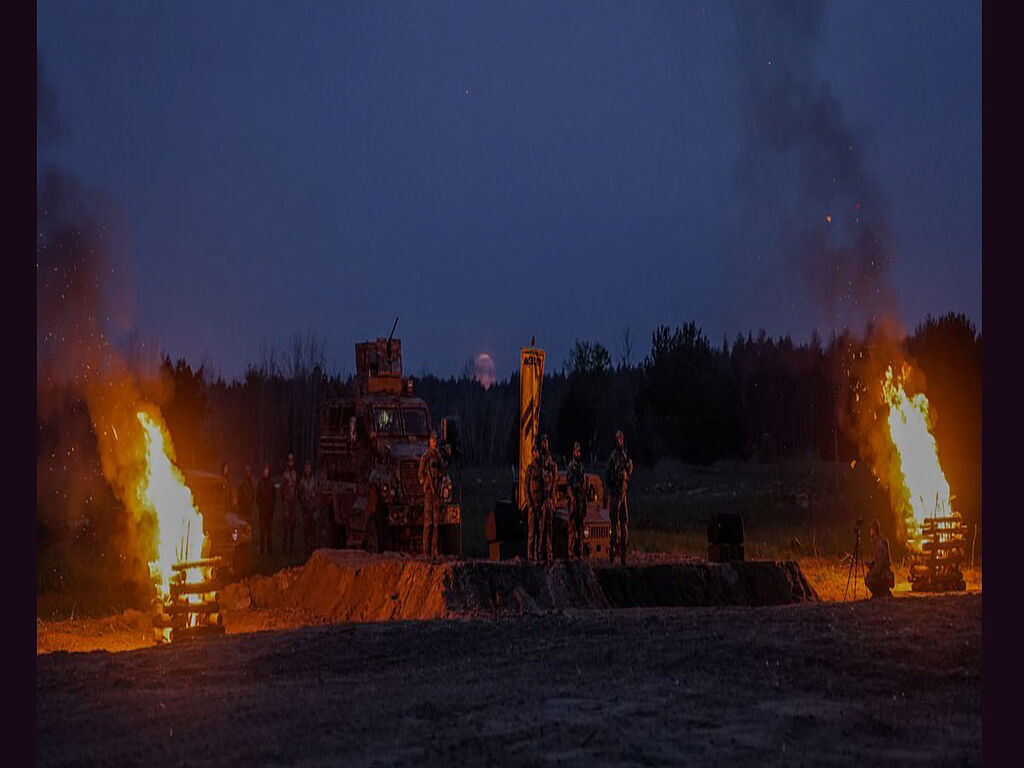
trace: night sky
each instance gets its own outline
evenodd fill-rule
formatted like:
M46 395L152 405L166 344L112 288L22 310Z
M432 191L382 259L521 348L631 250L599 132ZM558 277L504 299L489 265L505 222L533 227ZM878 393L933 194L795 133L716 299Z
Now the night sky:
M474 354L489 351L503 377L518 365L517 349L534 335L558 367L575 337L601 340L618 359L624 327L635 336L633 363L647 352L653 327L696 319L714 343L760 328L801 341L844 320L856 324L875 311L891 313L911 328L928 313L965 312L981 329L981 8L969 2L834 2L767 23L744 4L558 2L88 3L39 1L37 51L66 129L62 142L38 154L40 165L57 164L118 203L131 232L124 251L136 284L133 322L175 358L209 359L225 377L239 376L263 343L311 329L323 336L331 368L352 373L354 341L387 334L397 313L407 373L457 374ZM865 278L875 304L829 303L803 226L845 258L863 214L886 233L886 262ZM797 114L828 104L827 132L781 138L752 93L765 93ZM815 161L834 149L821 136L849 152L840 163Z

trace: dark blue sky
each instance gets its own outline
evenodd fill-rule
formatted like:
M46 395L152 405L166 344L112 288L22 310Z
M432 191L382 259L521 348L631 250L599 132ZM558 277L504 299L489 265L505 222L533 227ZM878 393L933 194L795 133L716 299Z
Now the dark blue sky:
M139 328L175 357L208 358L229 378L257 356L261 343L312 328L324 337L332 367L353 370L353 341L387 333L397 313L408 372L457 373L468 358L486 349L504 376L517 365L517 349L534 334L559 366L574 337L601 340L617 358L624 326L637 337L634 361L647 351L653 326L696 319L713 340L760 328L805 340L815 326L827 333L830 319L793 268L782 221L742 184L753 117L740 85L751 54L733 5L685 3L141 3L38 3L38 49L70 134L50 159L117 199L130 225ZM886 199L894 260L886 278L896 299L890 308L911 327L929 312L964 311L981 327L981 36L980 3L828 2L810 45L809 93L830 92L857 147L859 161ZM822 220L835 201L807 205L779 157L756 168L778 174L777 195L796 216ZM765 48L785 64L792 41L771 31Z

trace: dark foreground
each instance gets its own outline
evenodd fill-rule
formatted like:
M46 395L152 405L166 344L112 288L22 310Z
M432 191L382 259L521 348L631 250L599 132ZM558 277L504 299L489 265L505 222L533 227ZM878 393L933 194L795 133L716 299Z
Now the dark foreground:
M53 654L37 657L37 741L39 765L137 764L158 765L301 765L606 764L629 765L761 763L850 764L981 764L981 594L855 604L804 604L784 607L592 610L499 620L451 620L324 626L225 637L192 645L117 653Z

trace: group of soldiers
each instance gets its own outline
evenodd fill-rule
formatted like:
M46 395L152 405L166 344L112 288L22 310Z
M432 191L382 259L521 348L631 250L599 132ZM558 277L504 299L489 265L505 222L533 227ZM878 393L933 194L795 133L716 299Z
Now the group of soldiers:
M307 549L311 551L319 546L320 524L317 506L316 482L310 461L306 461L301 478L296 471L294 454L290 453L280 481L280 499L283 512L283 551L290 559L295 553L296 510L301 510L304 541ZM271 556L273 552L273 532L279 492L270 476L270 464L265 462L259 482L254 485L251 465L246 465L244 476L237 489L238 510L240 515L255 522L254 529L256 550L262 555ZM228 466L226 462L222 466L222 474L227 478ZM253 516L254 505L257 515Z
M558 472L556 463L551 454L548 436L544 433L532 450L532 459L525 472L525 486L527 498L527 556L530 561L553 561L553 548L552 543L556 484ZM629 518L627 496L628 481L633 472L633 463L627 454L622 430L616 432L616 445L609 458L605 475L608 495L610 524L609 559L613 563L617 554L621 563L625 564L628 541ZM579 559L583 557L583 530L587 498L587 482L581 458L580 442L574 442L572 457L566 468L566 493L568 505L569 558Z
M550 562L554 559L552 543L557 465L551 454L549 440L545 433L533 448L531 462L525 473L528 521L527 547L529 560ZM294 454L289 454L280 481L280 500L283 511L283 551L290 559L295 553L296 511L301 510L304 541L309 552L320 546L320 527L316 482L310 462L306 460L301 478L296 472ZM238 512L244 517L254 521L255 546L258 553L270 557L273 553L273 532L279 494L270 475L270 464L265 462L260 480L254 485L251 465L246 465L244 476L237 489ZM633 471L633 463L626 453L623 432L617 431L615 447L609 458L605 476L609 501L610 533L609 559L614 562L616 556L625 564L628 541L629 515L627 497L628 481ZM430 432L428 449L420 457L417 477L424 491L423 553L433 558L439 558L438 539L439 518L447 475L447 456L439 450L436 432ZM580 559L584 556L583 527L587 504L587 482L581 458L580 442L574 442L571 460L566 470L569 534L569 558ZM223 463L221 472L227 480L228 464Z

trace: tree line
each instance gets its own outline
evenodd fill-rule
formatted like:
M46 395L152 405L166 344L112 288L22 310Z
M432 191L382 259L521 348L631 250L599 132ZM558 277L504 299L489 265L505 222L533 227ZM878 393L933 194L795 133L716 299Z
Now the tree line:
M561 365L550 366L544 378L541 426L561 463L577 439L589 464L604 463L611 448L615 429L623 429L633 458L648 465L666 457L703 465L728 458L769 462L790 457L843 461L860 460L856 439L847 429L860 385L852 361L871 347L872 331L859 339L845 331L824 342L816 336L801 344L759 332L713 345L696 322L655 329L646 356L634 364L625 353L616 364L600 341L577 340ZM161 404L182 467L214 470L228 460L233 481L239 480L244 464L251 464L256 475L266 461L276 476L290 454L314 461L319 431L319 403L352 387L352 379L326 372L324 344L315 333L297 334L283 346L265 345L240 380L226 381L205 362L196 367L164 356L159 373L168 394ZM37 417L37 573L40 591L69 583L122 584L133 589L145 580L146 564L130 555L128 523L103 476L85 403L71 398ZM981 461L981 336L965 315L930 316L898 344L900 353L925 374L942 464L953 487L962 487L961 468ZM455 416L459 426L461 463L468 466L513 465L517 452L519 377L515 374L484 388L466 368L459 377L413 376L414 392L429 404L436 426L443 416Z
M713 344L694 321L675 328L661 326L653 331L649 352L640 362L615 362L600 341L576 340L563 364L549 367L543 382L541 425L557 454L569 455L576 440L589 460L601 461L610 450L615 430L623 429L634 458L648 464L667 457L704 465L725 459L772 461L784 457L809 457L847 462L858 459L856 439L846 429L860 383L850 363L871 344L872 329L862 339L845 330L824 341L815 334L804 344L760 332ZM353 380L325 373L323 343L313 334L295 337L284 350L267 347L239 381L209 380L204 368L192 369L185 360L164 359L163 370L174 386L164 412L185 464L215 468L224 459L236 467L268 461L275 474L290 451L300 460L314 459L319 426L318 403L324 396L350 389ZM981 461L981 336L966 315L951 313L938 318L928 317L899 344L900 352L925 375L940 449L949 461ZM462 463L474 466L512 464L517 458L519 377L516 373L485 388L466 369L458 377L412 376L415 394L427 401L437 426L444 415L458 419Z

